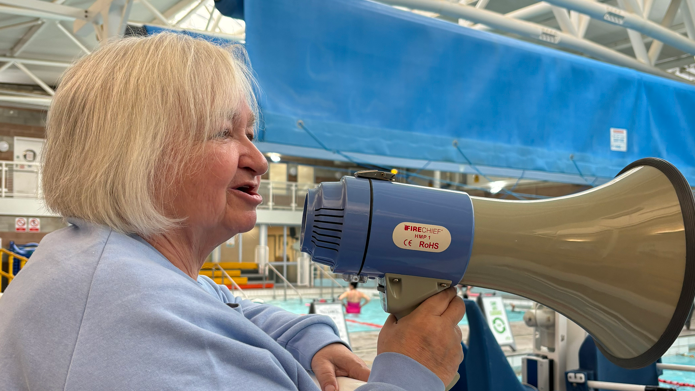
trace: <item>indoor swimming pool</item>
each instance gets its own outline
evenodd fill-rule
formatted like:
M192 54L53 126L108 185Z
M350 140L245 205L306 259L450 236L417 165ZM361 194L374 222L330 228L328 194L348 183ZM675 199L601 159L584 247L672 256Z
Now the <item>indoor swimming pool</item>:
M378 298L373 298L366 306L362 307L362 314L346 314L348 332L355 332L378 331L380 326L382 326L390 314L384 312L380 305ZM306 300L301 304L297 298L285 301L281 300L269 300L264 303L278 306L288 311L298 314L308 314L310 300ZM509 322L522 322L524 311L512 311L508 308L506 311ZM463 325L467 325L467 320L465 316L459 324Z

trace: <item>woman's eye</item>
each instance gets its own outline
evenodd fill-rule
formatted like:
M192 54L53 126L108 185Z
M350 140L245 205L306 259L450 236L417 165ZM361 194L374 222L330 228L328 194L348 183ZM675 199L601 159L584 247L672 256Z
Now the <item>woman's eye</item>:
M231 131L229 129L225 129L225 130L215 135L215 138L221 139L230 138L232 135Z

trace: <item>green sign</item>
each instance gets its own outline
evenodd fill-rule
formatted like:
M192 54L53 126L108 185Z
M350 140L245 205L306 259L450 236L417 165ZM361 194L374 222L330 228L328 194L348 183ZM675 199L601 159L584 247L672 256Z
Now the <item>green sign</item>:
M515 344L502 299L500 296L490 296L486 297L482 297L483 310L489 326L498 343L502 346L506 345L510 345L515 349Z

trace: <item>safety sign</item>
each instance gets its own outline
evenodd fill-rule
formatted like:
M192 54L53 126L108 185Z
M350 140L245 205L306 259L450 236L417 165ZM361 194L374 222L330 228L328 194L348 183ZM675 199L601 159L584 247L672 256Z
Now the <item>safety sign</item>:
M28 227L30 232L40 232L40 219L38 218L29 218L28 221Z
M27 219L22 217L19 217L15 219L15 231L18 232L26 232L27 228Z
M498 296L486 296L480 298L479 304L483 304L481 306L486 319L489 326L498 343L502 346L509 345L514 351L516 348L513 336L507 316L502 297Z
M616 151L627 152L627 129L610 128L610 146L612 151Z

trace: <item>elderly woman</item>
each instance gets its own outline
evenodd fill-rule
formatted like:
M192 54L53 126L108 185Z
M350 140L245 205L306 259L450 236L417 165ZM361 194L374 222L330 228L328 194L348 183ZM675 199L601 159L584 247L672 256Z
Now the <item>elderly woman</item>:
M359 390L441 390L453 377L462 358L458 322L465 311L453 289L431 298L412 314L398 322L390 318L380 336L372 371L342 343L331 320L321 316L298 316L277 308L235 298L227 288L197 274L211 251L230 237L253 228L261 196L257 193L260 177L267 169L267 161L252 143L257 110L250 73L241 49L228 50L181 35L163 34L154 37L125 39L107 44L79 61L64 74L48 115L43 190L48 208L67 218L70 226L46 236L29 263L8 288L0 303L0 390L317 390L309 374L314 372L323 391L337 390L336 376L347 376L369 382Z

